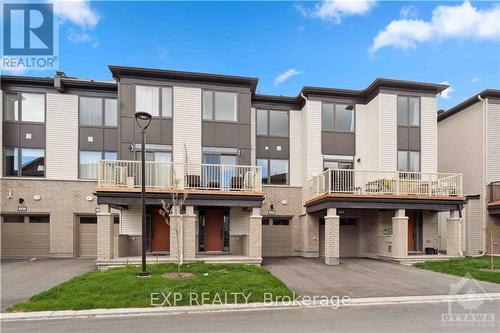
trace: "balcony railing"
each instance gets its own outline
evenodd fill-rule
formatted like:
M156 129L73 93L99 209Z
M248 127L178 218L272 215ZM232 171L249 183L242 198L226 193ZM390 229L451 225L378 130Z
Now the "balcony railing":
M222 165L212 164L203 164L160 162L146 162L146 189L169 190L183 190L187 189L202 190L239 191L262 192L261 166ZM101 189L110 189L117 188L128 189L141 188L141 161L126 161L120 160L116 161L106 160L101 160L99 166L98 187Z
M310 198L324 194L337 193L341 193L359 195L414 195L435 197L456 196L462 196L462 174L442 173L431 173L388 171L369 171L345 169L328 169L319 175L313 178L308 182Z
M500 181L494 181L496 182L492 182L488 185L489 187L489 202L493 202L500 201Z

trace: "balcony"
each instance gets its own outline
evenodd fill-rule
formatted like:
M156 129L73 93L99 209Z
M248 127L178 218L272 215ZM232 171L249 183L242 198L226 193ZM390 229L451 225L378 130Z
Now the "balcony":
M257 193L262 192L261 167L257 166L226 165L160 162L146 162L146 191L151 192L166 192L183 191L208 193L215 191L229 194ZM101 160L99 165L98 186L97 191L124 191L135 192L141 190L141 161Z
M388 197L419 198L439 198L462 197L462 174L444 173L431 173L388 171L372 171L341 169L328 169L319 175L308 181L309 197L309 201L322 196L329 195L371 197L369 196L379 197L390 196Z
M489 203L495 203L499 205L500 205L500 181L494 181L496 182L492 182L487 186L489 187L488 194L489 192L489 197L488 199Z

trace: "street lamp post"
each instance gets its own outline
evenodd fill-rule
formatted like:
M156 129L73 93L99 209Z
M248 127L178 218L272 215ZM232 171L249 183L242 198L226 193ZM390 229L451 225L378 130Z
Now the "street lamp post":
M146 193L145 176L145 134L146 130L150 124L152 116L146 112L135 112L135 118L137 123L141 131L141 194L141 203L142 225L142 269L138 276L143 277L151 276L150 274L146 269L146 206L145 197Z

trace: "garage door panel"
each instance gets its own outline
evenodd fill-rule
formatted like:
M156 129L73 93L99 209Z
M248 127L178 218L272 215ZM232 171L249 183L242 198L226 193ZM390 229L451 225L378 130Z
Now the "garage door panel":
M358 225L341 225L339 232L339 238L340 244L339 242L340 257L360 257L360 251L359 230Z
M8 223L2 222L1 229L1 239L2 243L1 248L2 251L1 256L5 258L12 257L48 257L50 254L50 223Z
M77 252L77 257L97 257L97 223L79 223L78 231Z
M290 225L262 225L262 257L285 256L291 256L291 229Z

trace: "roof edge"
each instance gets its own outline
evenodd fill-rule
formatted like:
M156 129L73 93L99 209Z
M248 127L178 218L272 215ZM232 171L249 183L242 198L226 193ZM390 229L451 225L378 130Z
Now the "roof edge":
M474 95L442 113L438 114L438 122L448 118L461 111L471 106L480 101L478 97L479 96L482 98L489 98L491 97L500 98L500 90L492 89L486 89Z

